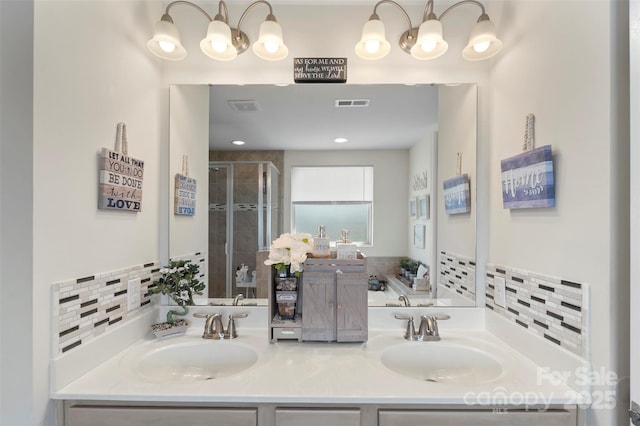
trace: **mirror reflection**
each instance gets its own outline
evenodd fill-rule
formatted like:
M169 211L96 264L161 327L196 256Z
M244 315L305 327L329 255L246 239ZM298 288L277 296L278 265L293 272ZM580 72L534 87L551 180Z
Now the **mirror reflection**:
M370 306L475 306L475 185L477 110L476 85L312 85L176 85L170 87L170 173L171 179L170 256L199 262L208 290L208 303L250 305L266 303L269 268L263 265L271 241L284 232L308 232L315 235L319 225L325 225L333 246L344 229L366 229L370 234L356 244L367 260ZM372 168L372 188L370 200L360 201L356 210L339 195L348 186L337 171L348 166ZM174 205L181 193L175 178L181 174L196 180L194 215L176 215ZM455 213L444 203L445 198L470 202L470 210ZM467 175L468 187L443 187L443 183ZM351 218L349 211L369 212L364 220ZM313 170L307 177L300 170ZM313 202L326 205L321 209Z

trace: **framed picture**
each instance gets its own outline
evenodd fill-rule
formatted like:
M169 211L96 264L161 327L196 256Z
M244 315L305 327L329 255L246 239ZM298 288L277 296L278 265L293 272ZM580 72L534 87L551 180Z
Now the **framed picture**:
M411 198L409 201L409 214L410 218L417 218L417 202L416 198Z
M420 219L428 219L429 217L429 195L425 194L418 197L417 201L418 217Z
M426 226L423 224L415 224L414 227L414 246L417 248L425 248L425 234Z

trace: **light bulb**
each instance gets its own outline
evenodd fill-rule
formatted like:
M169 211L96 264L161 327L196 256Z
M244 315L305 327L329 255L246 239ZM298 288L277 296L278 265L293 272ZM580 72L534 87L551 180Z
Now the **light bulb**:
M176 48L176 45L173 43L165 41L159 41L158 44L161 49L165 52L169 53L173 52Z
M377 40L367 40L365 43L365 50L369 53L374 53L378 51L380 47L380 42Z
M265 41L264 43L264 47L266 51L270 53L274 53L278 51L279 47L279 43L276 41Z
M478 43L477 43L473 46L473 50L478 53L480 53L484 52L488 49L490 45L490 41L486 41Z
M219 40L212 40L211 44L214 51L221 53L225 52L227 48L227 44L223 41Z
M421 45L422 50L425 52L429 52L433 51L436 47L437 46L437 42L434 40L424 40Z

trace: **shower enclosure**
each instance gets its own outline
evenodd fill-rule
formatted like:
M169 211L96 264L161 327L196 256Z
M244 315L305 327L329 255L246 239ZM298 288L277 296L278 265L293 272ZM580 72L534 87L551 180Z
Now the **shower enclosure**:
M227 298L240 293L247 297L255 297L255 279L251 276L256 267L256 254L258 250L268 249L273 239L280 234L279 185L279 171L272 162L254 162L244 161L222 162L211 161L209 167L209 298ZM247 273L243 274L243 264Z

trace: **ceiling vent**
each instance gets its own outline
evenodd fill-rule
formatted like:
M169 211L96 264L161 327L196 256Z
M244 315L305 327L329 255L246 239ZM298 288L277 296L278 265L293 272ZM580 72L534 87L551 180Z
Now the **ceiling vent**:
M229 100L228 103L231 108L235 111L240 112L251 112L260 111L261 109L257 101L253 100Z
M367 99L339 99L335 101L335 107L338 108L343 108L364 107L368 107L371 100Z

